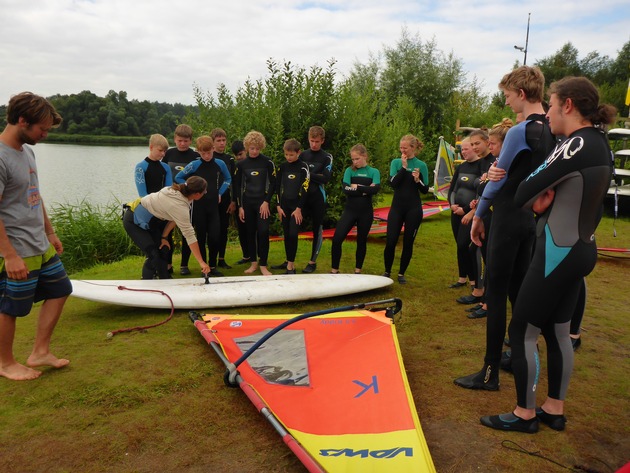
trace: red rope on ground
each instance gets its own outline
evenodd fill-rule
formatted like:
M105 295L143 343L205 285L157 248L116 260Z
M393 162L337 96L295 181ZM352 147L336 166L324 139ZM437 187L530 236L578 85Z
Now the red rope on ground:
M159 326L165 324L172 319L175 309L174 304L170 296L166 293L160 290L146 289L138 289L130 288L123 286L118 286L118 290L123 290L141 292L152 292L157 293L163 295L168 299L171 307L170 315L166 319L161 322L154 324L150 325L133 327L129 328L120 329L109 332L107 335L108 338L112 338L116 335L120 333L125 333L135 331L140 331L145 330Z

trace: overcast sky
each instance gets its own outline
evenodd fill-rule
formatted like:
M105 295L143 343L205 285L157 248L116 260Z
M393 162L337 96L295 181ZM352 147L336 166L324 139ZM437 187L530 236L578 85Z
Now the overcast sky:
M339 75L345 76L356 62L366 63L370 55L395 46L403 26L426 41L435 38L438 48L463 60L466 73L483 81L486 92L493 93L499 80L524 55L513 46L525 46L528 12L531 16L527 64L554 53L570 40L582 57L592 50L614 58L630 37L630 0L331 0L319 1L277 0L0 0L0 103L7 103L11 95L27 90L43 95L78 93L86 89L102 97L110 90L126 91L131 99L190 104L194 102L193 83L214 94L219 83L225 83L233 93L247 78L257 79L266 76L266 59L285 60L308 69L315 64L323 67L334 57Z

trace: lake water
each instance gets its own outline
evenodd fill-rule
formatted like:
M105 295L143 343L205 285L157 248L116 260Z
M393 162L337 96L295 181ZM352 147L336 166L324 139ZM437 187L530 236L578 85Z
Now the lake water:
M136 164L144 159L148 153L148 146L92 146L40 143L33 147L36 156L41 193L48 209L55 204L75 204L83 201L102 206L116 202L127 202L138 196L134 180L134 171Z

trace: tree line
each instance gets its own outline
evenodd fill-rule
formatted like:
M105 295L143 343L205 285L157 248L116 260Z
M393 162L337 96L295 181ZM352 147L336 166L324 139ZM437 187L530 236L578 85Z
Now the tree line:
M186 114L193 113L196 107L177 103L173 104L147 101L129 100L127 92L110 90L105 97L100 97L88 90L76 94L64 95L58 94L47 97L64 119L61 126L51 131L51 134L129 137L146 137L154 133L160 133L166 136L172 136L177 125L181 123ZM0 124L3 128L6 123L6 105L0 108Z

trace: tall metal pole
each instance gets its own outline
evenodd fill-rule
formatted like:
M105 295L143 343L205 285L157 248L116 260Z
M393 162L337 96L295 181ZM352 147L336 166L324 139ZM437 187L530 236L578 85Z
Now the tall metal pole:
M524 47L515 45L514 48L524 53L524 60L523 65L526 65L527 58L529 34L530 22L531 13L528 13L527 33L526 34L526 42Z
M524 61L523 65L526 65L527 56L528 48L528 43L529 33L530 21L531 13L532 12L528 13L528 20L526 37L526 41L524 53Z

